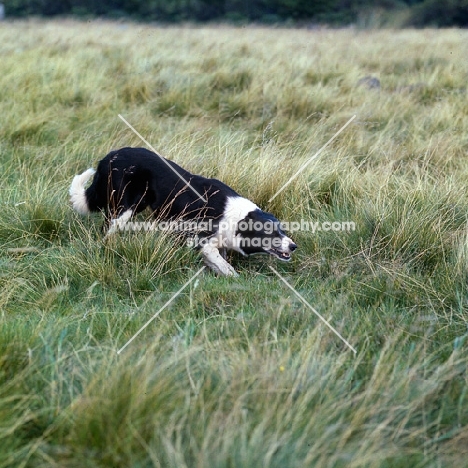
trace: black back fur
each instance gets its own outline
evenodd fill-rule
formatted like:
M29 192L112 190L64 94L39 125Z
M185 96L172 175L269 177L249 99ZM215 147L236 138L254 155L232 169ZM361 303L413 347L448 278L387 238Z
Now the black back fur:
M217 179L210 179L197 175L192 174L175 163L163 158L144 148L136 148L127 147L111 152L99 162L92 184L86 191L88 206L91 211L104 211L108 217L115 218L130 208L135 214L149 207L157 218L170 219L178 219L182 214L185 219L217 219L223 214L227 198L231 196L239 196L233 189ZM189 187L181 179L168 165L184 178L196 191L206 199L206 203Z

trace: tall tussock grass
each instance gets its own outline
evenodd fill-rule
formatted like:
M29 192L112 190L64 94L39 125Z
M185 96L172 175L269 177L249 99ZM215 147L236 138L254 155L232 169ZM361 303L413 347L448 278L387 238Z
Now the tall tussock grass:
M465 32L457 30L383 31L170 27L96 21L82 22L4 22L0 29L0 100L3 108L0 147L0 467L425 467L466 466L468 434L467 369L468 252L467 139ZM283 221L316 223L314 230L302 228L290 234L299 247L291 263L280 263L270 258L230 256L240 278L218 278L206 270L179 291L202 266L199 256L166 232L122 232L104 240L101 213L80 218L69 206L68 189L73 176L92 166L113 148L145 145L118 117L121 113L160 153L195 173L220 179ZM353 347L356 354L303 303L305 299ZM355 230L327 230L324 223L354 222ZM343 132L331 139L352 116L357 116ZM270 266L297 292L286 287ZM137 218L147 222L149 212Z
M447 439L440 434L453 418L463 418L461 407L454 416L447 407L440 408L436 420L431 413L434 406L438 406L442 395L456 391L463 381L465 362L459 350L453 350L446 362L439 365L419 345L404 356L398 349L407 339L397 335L385 344L371 369L362 357L351 361L333 350L324 360L323 353L331 344L316 327L297 343L289 339L258 347L259 343L253 341L243 350L235 340L211 341L205 337L188 345L179 339L169 342L162 336L155 334L149 347L137 346L119 359L107 349L94 350L87 345L77 349L65 349L61 343L52 343L45 362L37 363L32 356L37 373L29 384L41 388L41 397L48 410L29 421L22 413L18 423L20 432L49 432L37 440L35 450L38 466L190 466L350 466L434 466L448 454ZM50 427L46 420L52 416L55 422ZM422 443L424 454L417 449ZM62 381L64 373L70 378Z

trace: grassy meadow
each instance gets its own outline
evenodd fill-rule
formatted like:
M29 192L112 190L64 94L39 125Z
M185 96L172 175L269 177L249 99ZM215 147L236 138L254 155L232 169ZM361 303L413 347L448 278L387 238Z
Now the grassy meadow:
M124 23L31 21L0 24L0 313L0 467L317 468L468 467L468 169L467 30L318 30L212 27L159 27ZM113 148L144 145L118 117L120 113L161 153L195 173L219 178L283 221L355 222L352 232L297 232L292 235L299 247L289 264L265 257L231 258L239 278L218 278L205 269L121 354L117 352L203 265L199 256L162 233L121 233L103 243L100 214L81 217L70 209L67 192L73 176L93 165ZM273 266L358 352L353 354L268 267ZM354 114L357 118L277 197L268 201ZM380 79L380 89L357 83L367 75Z

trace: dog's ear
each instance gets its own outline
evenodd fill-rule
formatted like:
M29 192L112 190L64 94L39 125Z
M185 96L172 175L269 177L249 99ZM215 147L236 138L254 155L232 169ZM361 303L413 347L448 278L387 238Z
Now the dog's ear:
M248 212L245 218L246 219L250 219L254 220L258 219L258 215L256 211L251 211L249 212Z

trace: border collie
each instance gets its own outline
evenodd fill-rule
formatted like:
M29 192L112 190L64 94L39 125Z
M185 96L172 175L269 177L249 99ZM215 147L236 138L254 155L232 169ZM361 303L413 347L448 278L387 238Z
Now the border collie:
M154 215L155 220L174 220L195 221L204 226L196 232L195 242L192 231L189 243L200 251L204 259L205 264L218 274L228 276L237 276L236 270L225 260L225 250L234 250L246 256L260 253L269 254L283 261L290 261L292 252L298 247L281 229L280 222L271 214L265 212L252 202L241 196L221 181L192 174L178 165L144 148L135 148L127 147L111 152L98 163L97 170L91 168L74 177L69 192L73 208L81 214L100 211L104 213L109 227L106 237L128 222L134 214L138 213L149 207ZM85 184L94 175L93 183L85 190Z

